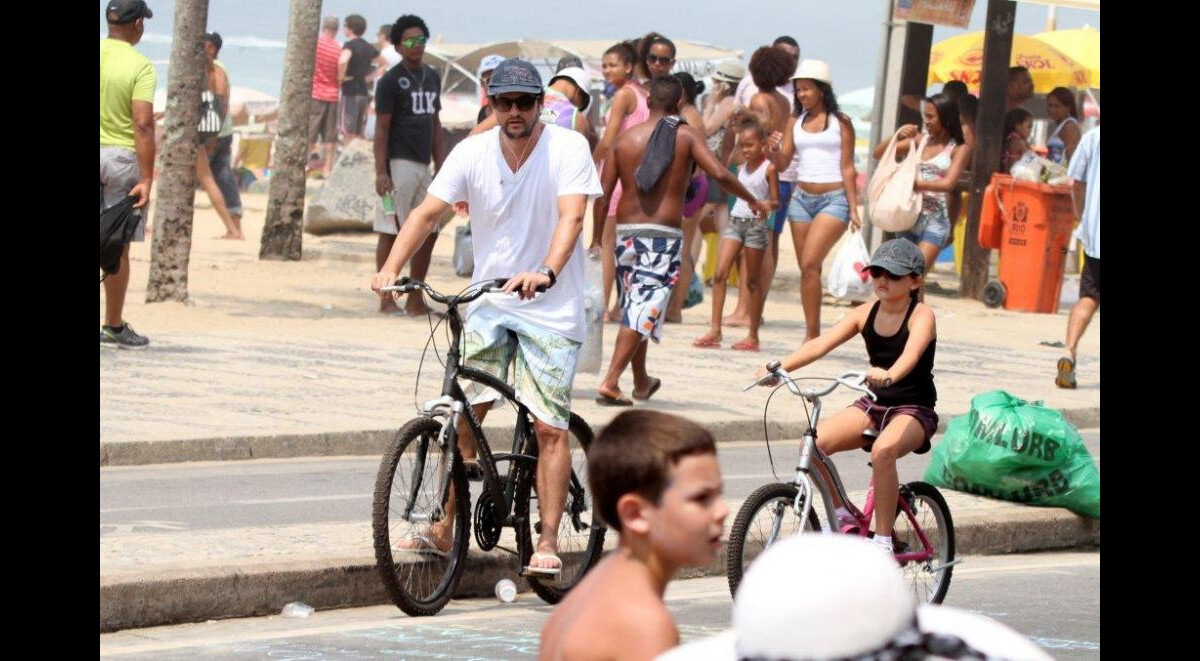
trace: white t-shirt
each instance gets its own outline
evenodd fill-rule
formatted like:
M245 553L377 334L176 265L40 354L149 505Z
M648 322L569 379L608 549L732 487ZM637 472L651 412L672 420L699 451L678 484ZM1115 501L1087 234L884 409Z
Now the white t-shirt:
M381 56L384 58L387 68L390 69L401 62L402 56L398 53L393 45L389 44L380 51Z
M566 195L586 195L589 200L599 197L603 192L587 141L580 133L556 126L545 126L527 161L514 174L504 159L500 142L500 126L463 140L451 151L428 189L429 194L448 203L469 202L475 269L473 280L511 277L519 272L533 272L545 262L559 218L557 198ZM584 250L579 240L553 287L532 299L523 301L514 295L488 294L471 304L468 315L484 305L525 320L581 343L585 339L584 298Z
M1069 163L1068 174L1072 179L1086 183L1084 207L1081 211L1081 222L1073 236L1083 242L1085 254L1095 259L1100 259L1100 127L1096 127L1082 137Z

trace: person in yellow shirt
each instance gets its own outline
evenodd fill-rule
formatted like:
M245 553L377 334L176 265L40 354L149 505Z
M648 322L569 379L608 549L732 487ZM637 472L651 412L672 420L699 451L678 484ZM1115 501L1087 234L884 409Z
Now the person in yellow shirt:
M100 41L100 208L102 212L128 196L137 198L134 208L142 211L132 241L143 241L152 181L155 152L153 112L153 97L156 85L155 71L148 59L134 49L144 33L144 19L153 17L144 0L110 0L105 11L108 28L108 37ZM105 321L100 330L100 345L128 349L145 348L150 340L136 333L122 318L123 305L130 277L129 248L127 244L122 255L119 270L105 278Z

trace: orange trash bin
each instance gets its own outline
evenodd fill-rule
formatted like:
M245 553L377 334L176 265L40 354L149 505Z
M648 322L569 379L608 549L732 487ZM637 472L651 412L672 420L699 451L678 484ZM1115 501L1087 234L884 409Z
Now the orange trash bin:
M989 247L995 245L998 237L1000 256L999 278L1003 293L1004 309L1056 314L1059 305L1067 251L1075 220L1070 187L1014 179L1009 175L995 174L986 190L979 232L980 244Z

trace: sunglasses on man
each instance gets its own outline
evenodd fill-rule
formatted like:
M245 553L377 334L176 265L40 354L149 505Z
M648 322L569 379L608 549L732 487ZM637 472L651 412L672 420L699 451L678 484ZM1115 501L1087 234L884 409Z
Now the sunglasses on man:
M515 98L510 98L497 96L492 98L492 102L495 109L500 112L508 112L515 106L519 111L524 112L531 110L540 97L532 94L524 94Z
M406 38L401 40L401 46L408 48L414 48L419 46L423 46L428 42L428 38L424 36L416 36L414 37Z
M650 64L670 64L675 61L673 57L659 56L650 54L646 56L646 62Z

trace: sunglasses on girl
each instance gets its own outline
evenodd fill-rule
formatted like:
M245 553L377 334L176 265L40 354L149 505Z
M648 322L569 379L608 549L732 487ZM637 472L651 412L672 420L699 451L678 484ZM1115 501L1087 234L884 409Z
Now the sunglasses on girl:
M904 277L903 275L896 275L879 266L873 266L869 268L870 277L875 278L880 278L885 277L890 280L896 281Z
M417 37L412 37L401 40L401 45L407 48L414 48L418 46L422 46L426 44L428 39L424 36L415 36Z
M493 97L492 102L496 111L507 112L515 105L519 111L524 112L531 110L539 97L531 94L525 94L515 98Z
M675 61L673 57L658 56L651 54L646 56L646 62L650 64L669 64Z

